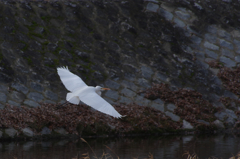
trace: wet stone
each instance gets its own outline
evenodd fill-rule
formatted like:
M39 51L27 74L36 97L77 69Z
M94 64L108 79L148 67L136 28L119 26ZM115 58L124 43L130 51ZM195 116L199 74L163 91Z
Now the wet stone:
M4 86L5 85L0 85L0 92L2 92L7 93L8 91L8 87Z
M29 91L30 90L26 87L22 85L17 83L13 83L11 86L11 87L16 89L16 90L21 92L25 94L27 94Z
M214 114L216 118L217 117L219 120L223 121L227 115L227 113L225 112L218 112Z
M158 79L164 82L167 82L168 77L164 74L159 73L156 73L155 77L154 75L154 79L158 80Z
M211 43L216 43L217 41L217 37L214 35L208 33L204 35L205 39Z
M151 2L147 4L146 10L154 12L158 12L157 11L159 7L159 5L154 3L151 3Z
M186 25L184 22L177 18L174 18L173 22L175 23L175 26L182 28L184 28Z
M134 101L135 103L141 106L148 106L150 102L151 101L147 99L142 97L143 96L137 96Z
M141 69L142 74L143 78L150 79L153 73L152 69L150 67L142 66Z
M185 129L193 129L194 128L190 123L185 120L183 120L183 124L182 128Z
M164 101L163 101L160 99L156 99L152 101L155 103L159 103L158 104L164 105Z
M25 99L25 95L16 91L12 91L14 92L11 92L10 96L12 97L10 98L17 102L21 102Z
M142 87L140 88L147 88L151 87L150 83L145 79L141 78L139 79L138 80L138 85Z
M44 127L41 132L42 136L43 135L51 134L51 130L49 128L45 127Z
M234 58L234 52L230 51L231 50L223 49L222 47L221 51L222 55L226 56L227 57Z
M188 20L191 16L189 13L182 11L175 11L175 13L180 19L184 20Z
M7 97L5 93L1 93L0 91L0 102L1 102L5 103L7 99Z
M238 100L238 96L231 92L227 90L225 90L224 93L224 97L229 97L233 99Z
M134 102L129 98L122 96L121 96L120 100L117 102L124 104L129 104Z
M30 137L34 136L34 132L29 128L26 128L22 129L23 134L29 137Z
M27 97L32 100L37 102L41 102L44 98L42 94L35 92L30 92Z
M235 67L236 66L236 62L232 60L229 58L222 56L220 58L220 62L223 62L226 67Z
M200 44L202 42L202 38L201 38L197 36L194 35L190 37L191 41L196 44Z
M210 125L210 123L203 120L196 120L200 123L204 123L202 124Z
M150 106L156 109L162 111L160 112L164 112L164 105L162 104L157 103L153 102L152 103Z
M213 34L216 34L218 29L215 25L210 25L210 27L209 25L207 29L208 31L209 32Z
M8 128L4 130L6 131L5 132L8 136L13 137L17 134L17 130L16 130L13 128Z
M26 100L25 99L24 104L29 106L32 107L36 107L40 106L38 103L30 100Z
M30 84L30 87L36 91L41 92L43 91L43 88L40 84L33 82Z
M227 112L228 116L234 119L237 119L237 117L233 110L227 109L226 110L226 114Z
M59 134L63 135L67 135L69 133L63 128L58 128L53 130Z
M173 18L173 14L172 13L161 8L159 8L158 13L159 15L163 15L166 19L166 20L171 21Z
M0 103L0 109L4 109L5 107L6 106Z
M107 93L106 91L105 96L113 99L116 100L119 98L118 92L111 90L107 91Z
M236 62L240 63L240 55L236 55L238 56L234 56L236 57L234 58Z
M211 51L207 49L205 49L205 53L210 57L214 59L217 59L218 58L218 54L213 51Z
M231 41L231 34L230 34L224 30L220 29L218 31L219 38L220 37L229 41Z
M56 101L58 100L58 95L52 92L53 91L46 90L44 93L44 94L47 98L51 100Z
M225 47L231 50L233 50L233 44L224 40L225 39L219 39L220 46Z
M213 123L217 128L224 129L225 128L223 123L221 121L217 120L216 119Z
M180 120L180 117L168 111L164 113L166 114L166 115L170 117L173 121L177 121L176 122Z
M118 90L120 86L118 83L111 80L107 80L105 83L106 87L113 89Z
M208 42L207 40L204 44L204 48L205 47L212 50L219 50L219 47L218 46Z
M125 87L130 89L131 90L135 91L135 93L138 89L138 88L134 83L124 80L123 80L121 84Z
M129 97L133 97L137 94L136 93L126 88L124 88L121 92L124 96Z
M167 109L173 112L176 107L174 104L168 104L167 107Z
M13 106L19 106L17 107L21 106L20 103L15 102L11 100L8 100L8 104L12 105Z

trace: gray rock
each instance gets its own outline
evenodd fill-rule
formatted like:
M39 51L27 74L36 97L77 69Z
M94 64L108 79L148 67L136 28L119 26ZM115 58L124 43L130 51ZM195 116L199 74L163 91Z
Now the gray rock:
M143 96L138 96L136 97L134 102L139 105L142 106L148 106L151 101L147 99L142 97Z
M164 101L162 101L162 100L158 98L158 99L153 100L154 103L158 103L159 104L164 105Z
M20 93L16 91L12 91L10 95L11 99L12 99L17 102L21 102L25 99L25 95L22 93Z
M239 55L240 53L240 41L239 41L235 39L234 38L233 42L235 45L235 50Z
M180 121L180 117L172 113L172 112L167 111L164 113L172 119L172 120L178 122L176 121Z
M7 97L5 93L1 93L0 91L0 102L6 103L7 99Z
M231 92L227 90L225 90L224 93L224 97L229 97L233 99L238 100L238 96Z
M137 82L139 82L137 84L142 88L147 88L151 87L150 83L145 79L143 78L139 78Z
M5 107L6 106L0 103L0 109L4 109Z
M212 50L219 50L219 47L218 46L211 43L207 41L204 42L204 47L205 47Z
M232 60L229 58L222 56L220 58L220 62L223 62L226 67L235 67L236 66L236 62Z
M158 8L159 10L159 5L154 3L149 2L146 7L146 10L153 12L157 12Z
M210 125L210 123L203 120L196 120L200 123L204 123L202 124Z
M219 39L219 42L222 47L225 47L231 50L233 50L233 44L224 40L225 39Z
M105 83L105 85L109 88L113 89L118 90L120 86L120 84L118 84L118 83L111 80L107 80Z
M26 128L22 129L23 134L29 137L33 137L34 136L34 132L29 128Z
M175 26L182 28L184 28L186 25L184 22L177 18L174 18L173 22L175 23Z
M227 109L225 110L229 117L234 118L232 119L237 119L237 117L234 112L233 110Z
M44 93L45 97L46 97L51 100L56 101L58 100L58 95L49 90L46 90Z
M3 85L0 85L0 92L7 93L8 91L8 87Z
M233 117L228 117L225 122L225 124L229 127L233 127L235 123L236 119L232 118Z
M222 121L225 120L226 116L227 118L227 113L222 111L220 112L218 112L214 114L216 118Z
M62 135L67 135L69 133L63 128L58 128L53 130L55 131L55 132Z
M215 44L217 42L217 38L216 35L211 34L207 33L204 35L204 38L211 43Z
M9 104L13 106L19 106L17 107L21 106L20 103L14 102L16 101L8 100L8 104Z
M234 56L236 57L234 58L237 63L240 63L240 55L236 55L238 56Z
M17 130L16 130L13 128L9 128L5 129L6 136L7 134L9 137L13 137L17 134Z
M234 58L234 52L230 51L231 50L223 49L222 47L221 51L222 55L226 56L227 57Z
M182 128L185 129L193 129L194 128L190 123L185 120L183 120L183 124Z
M132 97L137 96L135 95L137 94L129 89L125 88L121 90L121 92L124 96L132 98Z
M119 98L118 92L111 90L108 91L104 94L105 96L113 99L116 100Z
M141 70L143 78L148 79L150 79L153 73L153 70L149 67L145 66L141 66Z
M168 110L173 112L176 107L175 105L170 103L170 104L167 105L167 108Z
M152 103L150 106L156 109L162 111L160 112L164 112L164 105L162 104L157 103L153 102Z
M11 87L16 89L16 90L21 92L25 94L27 94L29 90L28 88L18 83L13 83L11 86Z
M51 130L49 128L45 127L44 127L41 132L42 136L43 135L51 134Z
M191 16L189 13L182 11L175 11L175 13L180 19L184 20L188 20Z
M170 12L161 8L159 8L158 13L160 15L161 15L167 19L165 20L171 21L173 18L173 14Z
M34 101L39 102L43 101L44 98L42 94L35 92L30 92L27 96L28 98Z
M32 107L36 107L40 106L37 102L33 101L27 99L27 100L24 101L24 104L29 106Z
M128 104L133 103L132 99L122 96L121 96L119 101L117 102L124 104Z
M124 80L123 80L121 84L125 87L130 89L131 90L135 92L137 92L138 88L134 83Z
M157 72L154 77L154 79L164 81L162 82L167 82L168 78L165 74L160 74L162 73Z
M231 41L231 34L230 34L224 30L220 29L218 29L218 33L219 37L220 37L229 41Z
M225 128L224 124L220 121L219 120L215 120L213 123L216 127L220 129L224 129Z
M218 58L218 54L213 51L211 51L207 49L205 49L205 53L208 54L206 55L214 59L217 59Z
M43 91L43 87L38 83L32 82L30 85L31 88L36 91L41 92Z
M209 33L216 34L218 29L215 25L210 25L210 27L209 25L207 29Z
M202 42L202 38L199 37L195 35L192 35L190 38L192 42L196 44L200 44Z

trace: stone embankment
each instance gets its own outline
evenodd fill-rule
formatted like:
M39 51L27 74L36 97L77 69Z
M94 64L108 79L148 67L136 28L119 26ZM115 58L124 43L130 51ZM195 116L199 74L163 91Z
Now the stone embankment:
M111 91L106 92L103 96L107 101L113 104L126 104L135 103L141 106L153 107L159 110L174 121L183 123L183 128L192 129L193 125L175 114L176 105L160 99L151 100L144 97L144 91L152 86L152 83L164 83L169 84L172 91L182 88L196 91L202 94L203 99L207 100L220 110L213 114L215 121L200 121L203 123L212 124L222 129L232 127L238 123L239 117L236 112L240 109L238 102L239 96L226 89L218 74L221 68L211 68L209 62L216 61L225 67L233 69L240 66L240 31L238 25L239 17L236 13L239 5L231 1L211 2L179 1L159 1L155 0L117 1L74 1L32 1L28 2L18 1L0 1L1 14L0 35L1 52L0 61L1 70L0 75L0 107L4 108L6 103L18 107L22 105L30 107L38 107L41 103L63 103L67 92L61 83L56 72L56 67L67 65L72 72L79 75L88 85L100 85L111 88ZM219 101L223 96L234 100L231 109ZM17 132L12 127L4 131L10 136ZM21 130L31 135L32 133L29 129L25 128ZM220 12L221 8L225 7L224 11Z

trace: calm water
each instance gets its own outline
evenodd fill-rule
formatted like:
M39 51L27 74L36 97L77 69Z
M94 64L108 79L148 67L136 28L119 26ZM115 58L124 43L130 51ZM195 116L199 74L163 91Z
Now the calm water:
M109 153L113 158L117 158L116 155L117 155L122 159L132 159L134 158L143 159L148 157L149 153L153 154L154 159L173 159L177 158L182 159L188 157L183 153L190 152L190 154L196 153L200 159L211 157L223 158L224 159L229 158L237 154L240 150L240 137L232 135L220 135L216 136L170 136L148 137L120 138L96 138L98 139L85 138L96 154L100 158L103 153ZM52 140L48 141L40 141L36 142L32 141L24 142L0 142L0 159L72 159L77 157L78 154L80 159L83 154L88 152L92 157L93 153L86 143L85 143L80 140ZM107 149L108 146L111 150Z

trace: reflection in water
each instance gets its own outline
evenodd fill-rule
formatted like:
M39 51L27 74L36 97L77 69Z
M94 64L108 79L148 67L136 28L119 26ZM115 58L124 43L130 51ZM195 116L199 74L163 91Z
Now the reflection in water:
M220 136L171 136L145 137L123 138L99 138L95 139L85 138L98 157L100 157L104 153L109 153L113 158L117 158L118 155L120 159L130 159L137 158L142 159L148 157L149 153L153 154L155 159L162 158L166 159L177 158L182 159L187 157L184 153L188 152L191 154L196 153L198 157L202 159L210 157L225 158L229 158L237 154L240 150L240 138L235 136L226 136L222 135ZM0 142L0 158L3 159L15 158L20 159L69 159L75 158L78 154L79 155L89 152L91 158L94 155L89 147L85 143L80 140L65 140L36 141L18 142Z

